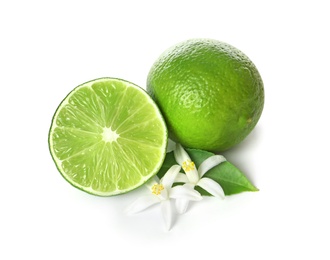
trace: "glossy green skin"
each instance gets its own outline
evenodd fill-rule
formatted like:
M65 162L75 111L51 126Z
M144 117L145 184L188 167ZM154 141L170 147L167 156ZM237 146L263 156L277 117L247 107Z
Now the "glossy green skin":
M189 148L194 148L217 152L226 150L241 142L253 129L261 116L264 104L264 93L263 82L257 69L247 56L237 49L225 43L209 39L193 39L178 44L164 52L153 65L149 73L147 81L147 91L159 106L165 118L169 130L170 138Z

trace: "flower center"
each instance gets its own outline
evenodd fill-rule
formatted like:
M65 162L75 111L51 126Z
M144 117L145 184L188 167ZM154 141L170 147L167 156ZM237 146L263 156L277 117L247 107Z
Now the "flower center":
M151 189L153 194L158 195L160 195L162 190L164 190L164 186L161 184L154 184Z
M189 160L187 160L183 162L182 167L185 172L187 172L195 169L195 165L193 161Z

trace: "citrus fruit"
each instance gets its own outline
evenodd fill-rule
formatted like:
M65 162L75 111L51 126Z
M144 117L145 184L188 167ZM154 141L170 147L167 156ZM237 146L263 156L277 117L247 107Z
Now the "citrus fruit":
M211 39L190 39L174 46L165 51L156 61L151 68L147 80L147 91L159 106L166 121L170 138L188 148L194 148L217 152L226 150L239 143L250 133L257 123L262 113L264 102L264 92L263 83L257 68L247 56L236 48L226 43Z
M102 196L109 196L124 193L140 186L157 173L165 157L167 141L167 129L163 118L156 104L144 90L132 83L120 79L108 78L101 78L83 84L75 88L61 103L56 111L51 124L49 135L49 148L54 161L59 171L67 181L77 188L92 194Z

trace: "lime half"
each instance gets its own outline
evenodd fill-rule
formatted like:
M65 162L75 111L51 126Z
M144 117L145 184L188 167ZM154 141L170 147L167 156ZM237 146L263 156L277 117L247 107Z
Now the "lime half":
M110 78L101 78L83 84L75 88L62 102L57 109L53 118L49 134L49 148L54 161L59 171L67 181L77 188L94 195L107 196L115 195L127 192L140 186L157 173L165 159L167 140L167 129L163 118L156 104L143 89L132 83L120 79Z

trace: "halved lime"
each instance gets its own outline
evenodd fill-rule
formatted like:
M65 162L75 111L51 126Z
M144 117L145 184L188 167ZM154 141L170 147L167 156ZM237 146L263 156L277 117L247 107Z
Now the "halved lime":
M49 134L49 145L51 154L58 169L65 179L74 186L88 193L101 196L109 196L127 192L140 186L157 173L165 159L167 140L167 129L162 116L156 104L143 89L132 83L120 79L110 78L101 78L83 84L75 88L60 104L53 118Z

